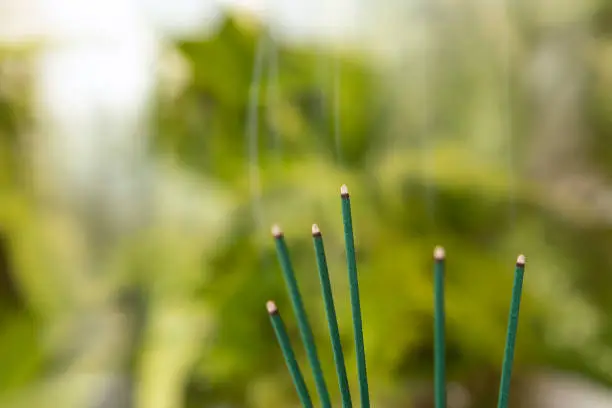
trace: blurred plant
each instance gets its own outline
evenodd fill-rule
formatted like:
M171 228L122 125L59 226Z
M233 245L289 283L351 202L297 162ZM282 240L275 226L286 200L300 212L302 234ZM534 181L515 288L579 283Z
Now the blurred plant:
M254 59L262 28L229 18L216 37L207 40L183 42L176 45L191 69L191 83L176 97L158 100L157 133L153 141L155 192L151 201L152 223L138 233L115 244L99 270L109 271L105 279L74 283L65 265L76 266L86 250L75 226L63 218L47 218L40 198L29 189L26 142L29 123L27 85L0 77L0 237L0 278L5 282L0 310L1 349L0 406L42 406L50 400L77 407L76 401L59 398L96 379L82 374L91 366L77 366L71 380L45 380L70 331L55 336L42 329L58 325L79 299L96 295L113 299L133 287L142 295L142 325L128 369L137 385L138 405L147 408L184 406L292 406L297 402L261 305L273 296L281 309L288 305L266 226L278 221L291 238L290 248L326 376L334 370L331 349L326 346L326 322L321 304L308 230L315 221L325 230L330 279L338 300L349 298L343 271L342 228L334 192L346 181L356 193L359 205L354 207L364 326L372 404L376 406L415 406L424 379L431 378L432 334L430 248L441 241L453 255L447 279L448 377L468 387L474 408L495 404L499 360L502 350L511 275L506 267L520 249L529 256L531 271L524 299L516 361L518 378L542 366L578 371L612 384L612 320L608 318L612 260L606 180L610 170L604 142L612 126L605 120L608 36L602 35L588 42L596 52L573 60L584 75L558 77L571 90L572 79L592 81L559 110L547 111L546 120L575 119L566 113L585 111L586 130L568 132L586 169L580 180L599 178L583 195L573 187L558 194L548 179L532 177L531 168L557 140L549 136L540 112L555 95L521 82L533 55L553 45L543 41L542 24L517 11L509 25L490 26L476 8L464 8L476 14L453 14L437 38L437 58L422 77L414 53L399 75L368 56L285 46L271 38L267 53L276 50L278 65L266 63L257 110L257 149L247 150L253 135L245 136ZM321 81L320 64L338 60L341 76L338 95L331 81ZM346 301L336 302L340 333L350 333L350 308ZM349 378L356 378L354 351L347 337L342 337ZM546 160L556 178L567 181L563 160ZM585 43L571 43L569 35L560 40L565 59ZM594 5L599 28L608 11L603 1ZM511 64L504 65L502 44L510 43ZM514 125L510 133L499 124L507 119ZM253 165L259 169L256 179L246 177ZM509 76L508 89L496 80ZM0 66L13 63L2 53ZM288 325L289 336L296 336L296 326ZM500 107L510 106L510 119Z

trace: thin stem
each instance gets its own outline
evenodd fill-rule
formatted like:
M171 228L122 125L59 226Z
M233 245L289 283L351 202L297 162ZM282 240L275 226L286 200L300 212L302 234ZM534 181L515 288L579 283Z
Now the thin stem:
M262 227L263 213L262 205L261 182L259 141L259 117L258 113L263 69L267 52L267 48L271 46L270 41L266 34L258 38L249 92L245 133L247 151L250 192L253 204L252 209L253 219L258 227Z
M446 389L445 334L445 302L444 285L445 263L445 250L441 247L437 247L434 252L434 348L434 382L435 404L435 408L446 408Z
M275 239L277 254L290 297L295 314L297 319L299 331L306 350L307 356L313 372L315 383L321 402L322 408L331 408L331 403L329 393L326 386L311 328L308 322L307 316L299 290L289 255L288 249L285 242L283 233L277 225L273 229L273 234Z
M313 406L309 393L302 374L298 364L282 319L274 302L268 301L267 307L271 323L275 332L276 336L292 378L297 392L303 408L312 408Z
M514 356L517 331L524 274L525 264L525 257L521 254L517 260L515 271L514 279L508 324L507 334L500 386L498 402L498 408L508 408L510 387Z
M347 261L353 324L356 350L357 364L361 404L361 408L369 408L370 404L365 353L363 336L360 300L354 241L350 200L348 189L345 184L341 188L342 213Z
M316 223L312 228L313 239L319 276L322 289L323 297L331 340L334 358L341 394L343 407L348 408L352 407L349 385L346 370L345 363L339 331L331 286L322 235Z

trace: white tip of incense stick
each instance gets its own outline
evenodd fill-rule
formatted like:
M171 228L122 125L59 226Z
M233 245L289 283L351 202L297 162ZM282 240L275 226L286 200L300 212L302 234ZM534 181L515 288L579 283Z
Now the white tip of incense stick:
M343 184L340 189L341 195L348 195L349 193L348 188L346 184Z
M518 256L517 259L516 263L519 265L525 266L526 260L525 256L521 254L521 255Z
M266 303L266 307L269 314L273 314L278 312L278 309L274 301L269 301Z
M313 235L317 235L321 234L320 230L317 224L313 224L312 227L312 233Z
M445 258L445 251L443 247L439 246L436 246L434 250L434 259L437 260L444 260Z
M279 225L276 224L272 226L271 231L272 235L277 238L283 235L283 233Z

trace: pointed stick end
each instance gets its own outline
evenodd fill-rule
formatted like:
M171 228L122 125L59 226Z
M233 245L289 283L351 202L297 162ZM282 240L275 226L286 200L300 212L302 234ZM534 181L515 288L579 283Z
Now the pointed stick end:
M321 236L321 232L317 224L313 224L312 227L312 235L315 236Z
M283 236L283 233L279 225L276 224L272 226L271 231L272 234L275 238L279 238Z
M270 301L267 302L266 305L267 310L270 315L276 314L278 313L278 309L275 303L275 302L270 300Z
M343 184L340 189L341 195L343 197L348 197L349 195L349 193L348 188L346 184Z
M526 262L526 260L525 255L522 254L517 257L516 265L517 264L519 266L524 266Z
M440 246L436 246L434 250L434 259L437 261L443 261L445 258L445 252L444 248Z

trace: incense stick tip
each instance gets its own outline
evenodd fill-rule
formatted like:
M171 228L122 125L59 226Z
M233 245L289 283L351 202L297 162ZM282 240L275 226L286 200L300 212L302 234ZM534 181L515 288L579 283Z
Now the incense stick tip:
M283 233L279 225L276 224L272 226L271 231L272 235L276 238L282 237L283 235Z
M268 301L266 304L266 306L267 310L270 315L278 313L278 309L274 301Z
M312 227L312 235L315 236L320 236L321 234L320 228L319 228L317 224L313 224Z
M526 262L526 260L525 255L522 254L517 257L517 262L516 260L517 265L522 266L524 266Z
M346 184L343 184L340 189L341 195L341 196L346 197L350 194L349 193L348 188Z
M434 250L434 259L437 261L441 261L445 259L445 252L444 248L440 246L436 246Z

